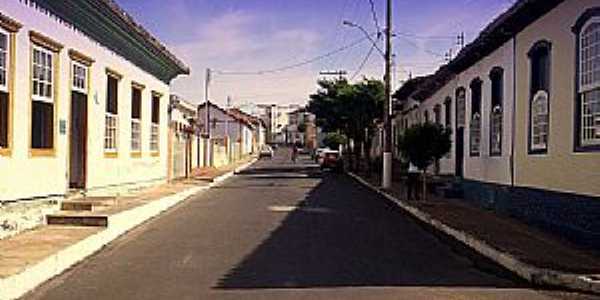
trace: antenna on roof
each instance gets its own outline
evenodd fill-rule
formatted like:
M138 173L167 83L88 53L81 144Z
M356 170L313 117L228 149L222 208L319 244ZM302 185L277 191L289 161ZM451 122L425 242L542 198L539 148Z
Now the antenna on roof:
M460 48L460 49L464 48L465 44L465 36L464 32L461 32L457 37L457 44Z

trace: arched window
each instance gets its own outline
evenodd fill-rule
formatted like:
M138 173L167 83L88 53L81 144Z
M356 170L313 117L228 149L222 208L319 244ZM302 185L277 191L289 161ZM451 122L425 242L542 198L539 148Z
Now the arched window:
M470 85L471 93L471 102L470 135L470 156L474 157L480 155L481 145L481 110L482 88L482 82L478 77L472 81Z
M576 120L576 150L589 150L600 151L600 7L587 10L579 19L573 29L577 35L578 63L577 109Z
M490 156L502 156L502 144L503 122L503 93L504 85L503 80L504 72L502 68L498 67L494 67L490 73L491 87L491 99L490 122Z
M466 96L466 92L465 88L461 87L456 90L456 126L457 128L462 127L464 128L465 124L465 120Z
M533 150L540 149L546 149L548 140L548 94L546 91L540 90L533 98L531 105L531 122L532 126L531 133L532 139L531 143L531 147Z
M531 65L530 70L530 103L529 154L541 154L546 153L548 149L549 131L549 109L550 101L549 97L550 85L550 75L551 65L550 61L551 45L548 41L538 41L528 53Z

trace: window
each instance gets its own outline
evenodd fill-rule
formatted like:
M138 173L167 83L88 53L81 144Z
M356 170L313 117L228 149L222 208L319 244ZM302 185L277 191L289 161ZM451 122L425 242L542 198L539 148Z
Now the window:
M8 91L8 74L9 60L8 62L9 56L8 50L9 44L9 38L8 34L4 31L0 29L0 90L6 92Z
M54 145L54 103L53 60L54 55L50 50L34 45L32 55L32 120L31 149L53 149Z
M424 121L425 123L429 123L430 119L429 121L429 111L425 110L424 113Z
M0 29L0 149L5 149L9 147L9 139L8 135L9 129L9 96L8 81L9 55L9 35L4 31Z
M434 107L434 120L435 124L440 125L441 125L441 106L442 105L438 104Z
M118 128L118 83L119 79L111 74L107 74L107 95L106 102L105 125L105 137L104 146L105 152L117 152L118 148L118 134L117 136Z
M77 62L72 62L72 90L87 94L87 67Z
M501 156L502 152L503 119L503 92L504 84L503 80L504 73L503 69L499 67L494 67L490 73L491 87L491 100L490 123L490 156Z
M451 115L452 103L452 99L449 97L447 97L444 102L444 127L449 130L451 130L452 126L452 119ZM444 157L448 158L451 158L451 155L452 151L449 151L447 155Z
M532 116L531 121L532 125L531 132L532 137L531 146L531 150L545 149L547 148L548 136L548 93L545 91L539 91L534 97L531 106L531 114Z
M451 117L452 101L450 97L448 97L444 102L444 109L445 107L444 114L445 114L444 118L444 122L445 128L450 129L451 127Z
M471 82L470 88L471 90L471 108L470 131L470 156L480 156L481 140L481 109L482 87L482 81L478 78Z
M530 106L529 153L536 154L546 153L548 148L549 128L549 100L550 78L550 54L551 44L546 41L540 41L533 46L529 53L531 67L530 68L531 73L530 84Z
M141 152L141 110L142 90L136 87L132 87L132 99L131 110L132 108L131 117L131 152Z
M466 122L466 89L461 87L456 90L456 127L464 127Z
M600 8L595 8L588 11L582 16L574 28L578 36L578 87L577 100L576 107L577 111L576 118L576 146L577 150L589 150L600 151Z
M160 132L159 128L160 118L160 96L155 94L152 97L151 120L151 132L150 147L151 151L158 152L159 150L159 136Z

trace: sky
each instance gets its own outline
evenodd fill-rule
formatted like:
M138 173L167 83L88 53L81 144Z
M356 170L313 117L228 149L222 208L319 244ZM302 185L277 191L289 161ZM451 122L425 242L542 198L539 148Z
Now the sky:
M345 20L360 25L369 33L376 33L377 29L385 26L385 0L372 0L376 19L367 0L115 0L136 20L154 35L191 69L190 76L180 76L172 82L172 92L193 103L204 102L204 80L207 67L214 70L208 97L217 104L225 105L229 96L232 106L250 103L305 104L310 94L316 92L316 80L327 77L319 75L320 71L346 70L348 79L357 81L365 77L382 79L384 70L384 60L376 49L368 56L371 44L360 30L341 24ZM495 17L510 7L514 0L393 0L394 89L410 76L418 76L434 72L444 61L445 54L451 49L455 55L458 49L456 36L464 32L468 44ZM258 74L260 71L281 69L284 71ZM334 52L321 59L313 59ZM378 45L383 49L382 39ZM300 64L298 67L284 68Z

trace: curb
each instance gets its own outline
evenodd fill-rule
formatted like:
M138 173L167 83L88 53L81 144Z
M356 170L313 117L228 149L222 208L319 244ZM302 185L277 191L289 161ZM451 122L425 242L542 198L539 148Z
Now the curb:
M346 173L362 184L383 196L416 218L451 237L459 241L468 247L498 264L522 278L535 285L561 287L584 292L591 293L600 294L600 281L592 275L586 275L567 273L549 269L539 268L528 264L507 253L503 252L476 238L462 231L457 230L435 219L428 214L374 186L355 174L350 172Z
M216 186L232 176L237 172L247 168L256 162L256 158L232 171L215 178L213 182L206 186L194 187L173 195L167 196L160 199L132 209L110 216L108 220L109 227L82 240L46 258L34 265L28 267L20 273L0 280L0 300L7 300L19 298L45 282L62 273L69 268L97 252L114 240L145 222L178 204L186 200L193 195Z

